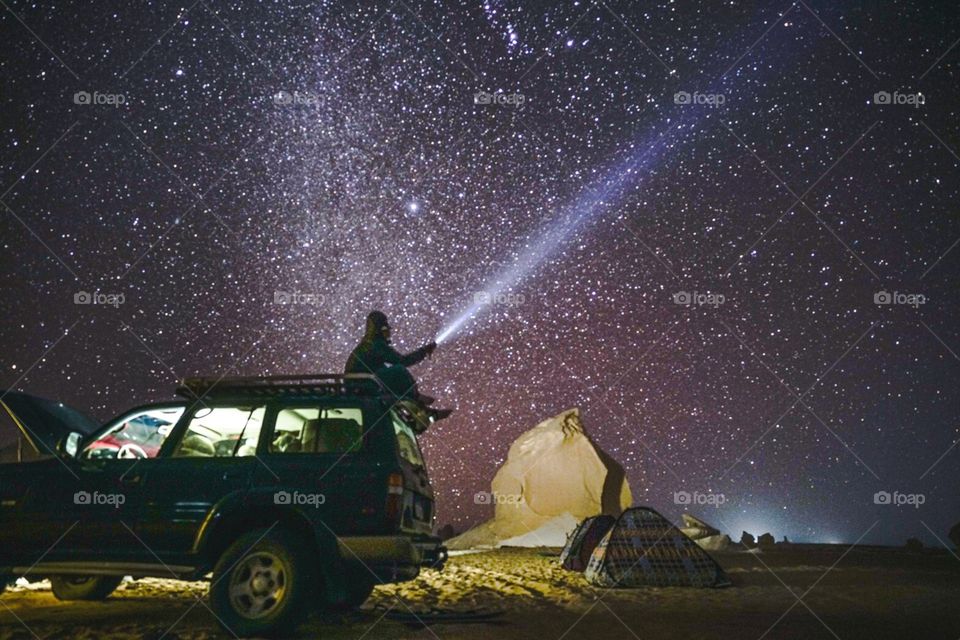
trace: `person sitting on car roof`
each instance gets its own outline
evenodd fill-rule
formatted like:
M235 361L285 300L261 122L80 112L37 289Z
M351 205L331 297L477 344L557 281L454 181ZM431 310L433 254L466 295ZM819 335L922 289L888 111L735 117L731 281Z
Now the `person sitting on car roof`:
M426 406L434 403L435 399L422 393L418 390L416 381L410 373L407 367L417 364L432 354L437 346L435 342L431 342L408 354L402 354L393 347L390 340L392 329L385 314L380 311L372 311L367 316L365 333L361 341L352 351L346 364L345 373L363 373L376 375L387 388L399 399L407 398ZM430 407L427 412L435 419L445 418L453 412L449 409L438 409Z

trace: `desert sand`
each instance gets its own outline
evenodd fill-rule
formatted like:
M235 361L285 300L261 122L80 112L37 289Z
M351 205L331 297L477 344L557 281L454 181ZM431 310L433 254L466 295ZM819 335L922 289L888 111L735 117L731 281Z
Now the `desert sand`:
M364 606L354 613L314 615L297 636L304 638L418 638L440 640L463 638L537 638L541 640L593 638L795 638L805 640L820 638L960 638L960 560L945 550L910 553L903 550L861 547L791 545L760 553L740 551L714 554L733 582L731 588L710 590L676 588L602 589L589 585L581 575L559 569L554 549L504 549L454 556L442 572L426 571L414 582L378 587ZM203 604L206 584L149 579L126 583L105 603L62 603L55 600L44 583L11 589L0 598L0 638L137 639L194 639L229 638Z

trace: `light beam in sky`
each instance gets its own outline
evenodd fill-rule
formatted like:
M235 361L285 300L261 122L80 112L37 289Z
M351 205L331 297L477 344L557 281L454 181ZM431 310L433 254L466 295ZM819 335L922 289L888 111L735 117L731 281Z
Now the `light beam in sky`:
M451 319L434 339L438 344L449 340L504 292L508 292L536 270L538 266L551 257L563 241L581 229L601 212L605 206L614 203L631 184L649 174L666 149L671 145L685 127L683 118L675 125L667 118L668 127L652 135L622 162L614 166L600 179L582 193L573 204L554 221L544 227L533 244L526 247L512 264L488 279L484 286L474 295L472 302Z

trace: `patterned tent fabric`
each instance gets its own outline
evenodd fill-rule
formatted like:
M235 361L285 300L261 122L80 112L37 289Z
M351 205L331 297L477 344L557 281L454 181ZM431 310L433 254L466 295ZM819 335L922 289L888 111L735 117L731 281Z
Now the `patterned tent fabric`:
M585 572L586 579L595 585L609 587L668 586L721 587L730 585L727 575L708 554L655 510L644 507L635 507L625 511L593 551Z
M565 569L576 571L584 571L594 550L600 541L613 525L616 519L609 515L600 515L586 518L577 527L568 539L560 557L561 566Z

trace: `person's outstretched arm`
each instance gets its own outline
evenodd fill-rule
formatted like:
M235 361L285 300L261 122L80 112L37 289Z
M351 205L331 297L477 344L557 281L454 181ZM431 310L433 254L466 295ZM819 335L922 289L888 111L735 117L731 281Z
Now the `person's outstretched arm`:
M411 366L419 363L434 351L436 344L432 342L408 354L402 354L392 347L389 343L383 342L381 348L384 363L397 364L404 366Z

